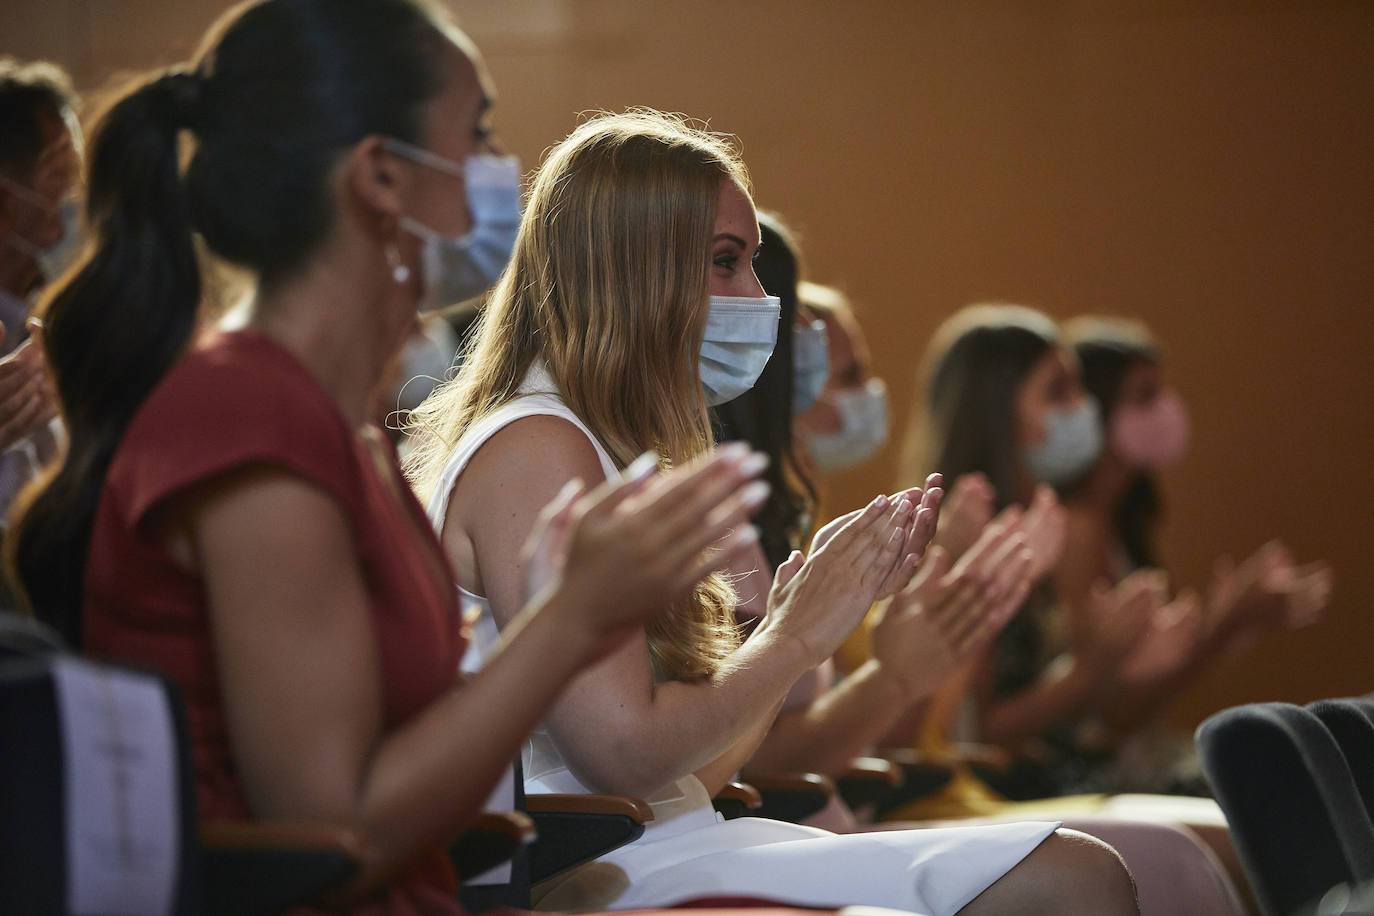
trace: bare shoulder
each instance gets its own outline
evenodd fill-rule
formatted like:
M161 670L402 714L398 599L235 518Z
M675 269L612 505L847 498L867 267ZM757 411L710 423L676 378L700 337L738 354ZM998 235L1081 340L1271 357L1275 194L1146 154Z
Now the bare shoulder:
M523 542L542 508L571 480L580 479L590 490L605 478L595 448L584 432L564 418L545 415L523 417L502 428L479 447L453 488L441 535L442 543L466 588L489 595L491 570L483 571L479 555L512 556Z
M477 509L494 504L504 504L525 494L546 494L545 503L569 480L580 479L590 489L605 478L595 447L585 433L565 418L537 414L516 420L494 434L475 452L454 489L453 500Z

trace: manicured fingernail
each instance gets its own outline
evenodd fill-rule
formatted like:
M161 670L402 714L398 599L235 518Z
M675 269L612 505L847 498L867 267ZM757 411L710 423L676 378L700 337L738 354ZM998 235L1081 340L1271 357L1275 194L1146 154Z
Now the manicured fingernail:
M751 524L738 529L735 529L731 538L734 544L738 546L743 546L757 542L759 539L759 531Z
M734 460L741 460L750 454L750 448L747 443L739 441L733 441L719 446L716 451L717 455L723 458Z
M657 453L651 450L644 453L627 467L622 475L623 479L628 482L635 482L648 476L658 468L659 460Z
M766 454L759 452L752 452L739 463L740 472L746 476L754 476L762 472L769 465L769 458Z
M765 481L759 481L751 482L741 493L741 501L747 508L754 509L762 505L766 501L771 489L770 485Z

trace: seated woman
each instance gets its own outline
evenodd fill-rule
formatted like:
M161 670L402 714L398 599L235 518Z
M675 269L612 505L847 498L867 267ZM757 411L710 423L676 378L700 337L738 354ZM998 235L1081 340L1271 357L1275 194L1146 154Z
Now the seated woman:
M368 913L461 913L444 847L484 802L526 735L575 673L605 654L736 551L747 512L748 457L736 452L666 476L637 472L587 498L569 487L549 509L528 549L538 568L521 585L505 647L470 684L455 679L466 639L448 564L383 435L368 419L369 395L434 283L424 252L435 232L464 237L475 225L464 180L489 154L483 113L489 96L474 49L426 6L404 0L269 0L235 9L214 27L195 63L146 81L115 102L99 121L91 148L88 213L96 242L84 261L43 305L47 349L70 438L62 461L25 501L6 541L9 563L33 610L92 656L160 669L181 685L187 701L201 817L207 820L273 819L337 824L357 832L367 855L350 899ZM197 236L210 251L253 272L257 288L244 331L201 336ZM195 141L185 173L178 164L182 139ZM703 559L707 542L724 549Z
M759 233L743 167L727 143L670 117L641 112L592 119L550 152L534 180L512 263L487 304L462 374L420 408L413 474L446 549L482 614L475 645L484 654L515 619L522 569L517 543L543 502L569 480L596 481L612 476L650 444L675 465L712 447L705 407L738 396L754 382L773 348L779 305L764 296L751 267ZM642 839L578 869L544 892L540 907L665 905L701 893L766 896L814 905L866 903L931 913L1135 912L1130 880L1112 850L1084 837L1055 834L1053 823L847 837L749 817L719 823L709 798L752 753L793 681L828 657L880 592L903 584L931 533L930 517L908 499L876 498L864 511L815 540L807 557L795 552L779 567L762 623L741 641L733 624L734 596L725 579L711 579L565 689L524 753L530 791L612 792L648 798L656 817Z
M1074 352L1084 387L1100 406L1104 436L1099 458L1066 495L1068 541L1054 580L1059 593L1070 605L1086 603L1095 582L1117 583L1137 569L1159 566L1156 529L1163 509L1155 474L1183 457L1189 436L1188 412L1179 393L1165 383L1161 350L1144 325L1122 319L1083 316L1065 324L1064 339ZM1111 722L1128 725L1147 720L1156 709L1222 654L1242 650L1269 629L1312 625L1326 608L1331 589L1331 569L1322 561L1299 566L1283 543L1271 540L1238 565L1226 556L1216 562L1212 581L1204 596L1153 630L1136 663L1131 694L1113 709Z

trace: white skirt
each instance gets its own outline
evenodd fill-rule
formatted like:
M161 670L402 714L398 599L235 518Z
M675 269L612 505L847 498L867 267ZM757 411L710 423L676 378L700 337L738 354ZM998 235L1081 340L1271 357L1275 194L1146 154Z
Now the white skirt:
M1017 864L1056 828L1057 823L1029 822L993 826L937 828L841 835L785 822L749 817L713 823L658 838L647 836L538 887L536 908L557 910L628 909L671 906L702 897L757 897L800 906L836 908L851 905L878 906L931 916L951 916Z

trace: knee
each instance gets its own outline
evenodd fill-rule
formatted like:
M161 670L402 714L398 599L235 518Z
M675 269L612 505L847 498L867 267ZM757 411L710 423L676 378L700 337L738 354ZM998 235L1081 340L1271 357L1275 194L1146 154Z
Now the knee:
M1037 869L1045 880L1045 888L1059 899L1051 904L1056 912L1066 914L1072 913L1119 914L1134 916L1139 912L1134 882L1120 855L1110 846L1100 840L1075 830L1060 828L1043 842L1032 855L1038 857Z
M1041 916L1135 916L1139 913L1133 881L1119 855L1108 845L1081 832L1061 828L1050 835L1015 867L962 909L959 916Z

